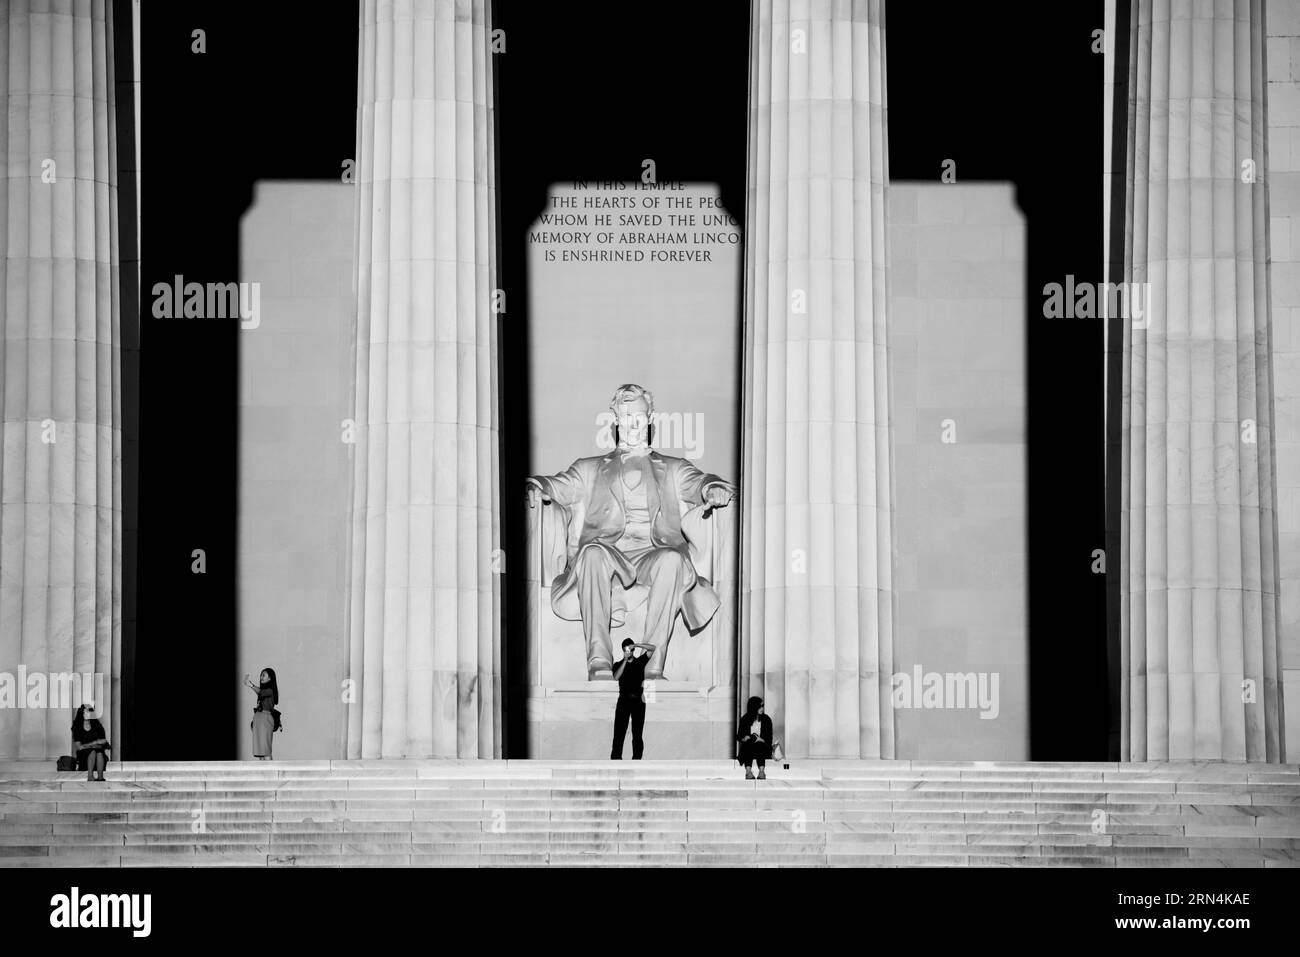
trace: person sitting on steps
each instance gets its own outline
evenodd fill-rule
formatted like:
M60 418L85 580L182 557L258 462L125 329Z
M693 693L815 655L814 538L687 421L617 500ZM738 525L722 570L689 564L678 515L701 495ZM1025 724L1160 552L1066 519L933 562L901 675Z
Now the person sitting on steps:
M87 781L105 781L104 774L107 763L107 751L111 750L103 725L96 716L94 703L86 703L77 709L71 727L71 734L76 754L78 770L87 770Z
M746 711L742 717L736 737L739 744L739 761L745 768L747 781L756 779L751 767L756 760L759 769L757 779L766 780L765 763L772 753L773 727L770 717L765 714L763 701L758 695L749 699Z

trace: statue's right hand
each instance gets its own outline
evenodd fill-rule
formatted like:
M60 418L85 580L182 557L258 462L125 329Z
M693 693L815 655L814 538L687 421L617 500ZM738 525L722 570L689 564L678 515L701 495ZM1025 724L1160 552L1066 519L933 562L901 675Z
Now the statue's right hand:
M539 502L544 503L548 503L552 500L547 494L541 483L533 477L529 477L526 481L525 488L528 505L531 508L535 508Z

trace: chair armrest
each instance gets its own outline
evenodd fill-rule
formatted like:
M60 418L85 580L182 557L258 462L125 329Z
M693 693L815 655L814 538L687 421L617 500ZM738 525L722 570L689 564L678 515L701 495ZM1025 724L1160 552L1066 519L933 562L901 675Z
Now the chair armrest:
M552 501L547 504L539 503L528 511L527 525L528 573L529 578L539 581L542 586L549 587L553 580L564 571L568 560L567 543L571 513L569 509Z
M734 504L719 508L701 504L693 506L682 514L681 524L683 535L687 541L691 558L697 574L710 581L733 578L734 574L729 574L735 561L735 551L733 547L738 512Z

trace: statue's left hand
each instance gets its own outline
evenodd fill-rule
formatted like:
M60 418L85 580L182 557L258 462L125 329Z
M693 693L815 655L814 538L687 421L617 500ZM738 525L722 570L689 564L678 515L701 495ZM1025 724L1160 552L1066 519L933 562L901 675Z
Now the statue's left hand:
M712 485L707 488L704 493L704 501L707 506L711 508L719 508L724 507L732 501L733 495L732 491L722 485Z

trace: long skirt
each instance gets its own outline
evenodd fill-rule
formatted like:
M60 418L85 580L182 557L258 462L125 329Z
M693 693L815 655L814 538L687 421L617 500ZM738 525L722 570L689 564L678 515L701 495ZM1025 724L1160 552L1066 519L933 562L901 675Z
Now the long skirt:
M256 757L270 757L272 753L272 740L274 720L270 712L262 711L256 711L251 723L253 743L253 752Z

